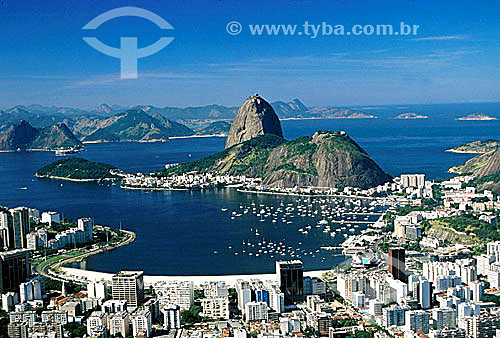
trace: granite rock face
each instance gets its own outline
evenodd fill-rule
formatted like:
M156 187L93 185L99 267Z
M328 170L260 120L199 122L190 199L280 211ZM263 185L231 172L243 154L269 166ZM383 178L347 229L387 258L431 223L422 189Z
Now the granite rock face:
M477 174L481 177L492 175L496 174L496 173L500 172L500 149L498 149L492 153L491 156L485 166L478 170Z
M256 95L249 97L241 106L231 126L226 142L226 149L236 144L238 144L264 134L273 134L280 137L283 137L281 126L279 119L271 105L261 97L256 94Z
M272 151L267 162L267 170L264 176L264 183L270 186L281 187L308 186L342 188L347 186L365 189L390 181L392 178L381 169L358 144L343 132L332 132L324 131L315 133L312 137L303 137L284 143Z

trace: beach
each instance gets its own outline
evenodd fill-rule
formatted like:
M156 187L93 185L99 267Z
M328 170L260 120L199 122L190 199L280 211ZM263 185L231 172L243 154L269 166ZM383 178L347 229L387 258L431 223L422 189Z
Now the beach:
M145 286L149 286L161 281L191 281L196 285L200 285L206 282L217 281L224 281L228 286L233 287L235 286L238 279L251 280L251 279L274 280L276 275L274 274L248 274L244 275L225 275L203 276L166 276L144 275L144 280ZM82 281L85 280L92 282L102 281L111 282L113 274L88 270L84 270L75 268L61 267L61 270L65 273L65 277ZM314 271L304 271L304 276L313 277L319 277L324 273L332 270L316 270Z

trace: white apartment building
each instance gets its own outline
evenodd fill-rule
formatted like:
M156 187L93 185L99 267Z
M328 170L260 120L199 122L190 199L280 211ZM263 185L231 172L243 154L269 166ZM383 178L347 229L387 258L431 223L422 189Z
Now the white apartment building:
M225 282L221 282L211 281L212 282L208 282L203 285L204 294L206 298L211 298L228 297L228 288Z
M50 211L46 212L43 212L42 214L42 218L41 222L44 223L48 223L46 224L52 225L52 223L56 223L60 224L61 222L61 218L59 213L54 211Z
M88 317L87 322L87 334L91 336L93 336L93 335L107 330L108 324L107 326L108 320L108 318L106 314L100 311L95 311Z
M104 282L93 282L87 284L88 297L91 298L102 299L106 299L106 287Z
M152 332L152 316L149 310L144 309L134 313L132 316L132 326L133 336L136 337L140 334L142 334L147 337L150 337Z
M219 297L217 298L205 298L201 299L201 304L203 309L202 312L202 316L214 319L229 319L229 301L228 297Z
M130 315L126 312L117 312L110 315L109 314L108 325L111 336L115 336L119 334L123 337L127 337L129 334L130 328L129 330L130 324Z
M154 284L153 288L158 298L160 307L164 305L168 305L172 304L180 306L181 311L188 310L193 305L194 299L194 286L193 282L189 281L161 281Z
M245 306L245 320L248 322L258 321L263 320L267 320L268 318L268 311L267 304L264 302L248 302Z

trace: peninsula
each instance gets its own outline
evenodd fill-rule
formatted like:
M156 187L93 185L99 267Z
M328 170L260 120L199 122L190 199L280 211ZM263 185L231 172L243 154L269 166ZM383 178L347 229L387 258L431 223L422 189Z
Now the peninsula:
M497 149L500 145L500 141L492 139L488 139L486 140L481 140L472 142L449 149L446 150L446 152L460 153L471 154L483 154Z

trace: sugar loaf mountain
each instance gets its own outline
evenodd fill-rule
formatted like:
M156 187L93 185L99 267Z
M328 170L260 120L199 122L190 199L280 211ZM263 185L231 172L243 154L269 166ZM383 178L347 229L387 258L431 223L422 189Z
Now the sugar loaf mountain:
M369 156L363 149L344 132L318 131L312 136L304 136L290 141L284 140L280 121L273 108L268 102L257 94L248 98L240 107L230 129L224 150L208 157L156 172L157 176L165 176L193 171L237 175L245 175L249 177L261 177L264 183L272 187L316 186L331 187L339 187L350 186L364 189L384 183L391 179Z

